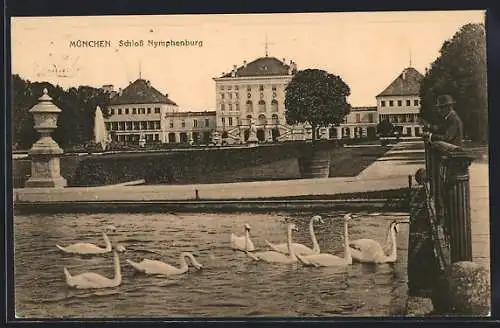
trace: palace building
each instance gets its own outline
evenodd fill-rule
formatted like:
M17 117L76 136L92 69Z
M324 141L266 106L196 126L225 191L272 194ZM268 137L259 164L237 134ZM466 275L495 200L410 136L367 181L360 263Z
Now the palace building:
M142 79L138 79L122 90L114 92L112 85L106 85L102 88L113 95L109 107L110 116L104 122L114 141L129 143L137 143L142 139L149 143L155 142L168 143L208 143L212 132L215 127L215 111L194 112L190 111L179 111L179 107L175 102L168 98L168 94L163 94L151 85L149 81Z
M140 78L116 92L111 84L101 87L112 95L109 111L111 115L105 119L106 126L114 141L129 143L138 143L140 139L146 142L208 144L213 140L214 132L227 144L247 143L251 125L255 126L259 142L278 142L290 140L309 140L312 136L311 127L306 124L290 125L286 123L285 92L286 87L297 71L297 64L292 61L281 60L266 55L248 63L244 60L242 65L233 65L232 70L215 78L216 107L215 111L181 111L178 105L151 85L149 81ZM388 120L400 129L402 136L414 137L422 134L422 128L418 116L420 105L419 90L423 75L410 66L402 71L391 84L376 96L376 106L354 107L339 126L332 126L320 129L320 135L327 139L376 138L376 128L378 123L384 120Z
M249 136L250 125L255 124L259 141L279 141L288 139L293 132L291 127L286 124L285 115L285 89L297 70L296 64L291 59L288 64L285 59L281 60L266 56L247 63L245 60L241 66L234 65L231 71L213 79L215 82L216 102L217 130L228 143L234 143L245 142Z
M389 86L376 96L377 104L377 109L380 122L386 120L390 121L393 125L399 128L403 136L407 136L411 137L420 136L423 128L419 120L418 116L420 108L420 99L419 94L421 82L424 76L413 67L408 67L403 70Z

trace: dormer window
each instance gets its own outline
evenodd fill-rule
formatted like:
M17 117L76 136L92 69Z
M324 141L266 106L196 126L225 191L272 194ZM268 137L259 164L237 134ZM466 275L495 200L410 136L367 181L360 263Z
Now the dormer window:
M264 90L264 86L262 85L259 86L259 91L263 91Z

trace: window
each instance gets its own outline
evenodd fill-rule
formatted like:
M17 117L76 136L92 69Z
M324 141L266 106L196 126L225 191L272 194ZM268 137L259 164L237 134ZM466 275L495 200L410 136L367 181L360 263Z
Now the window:
M272 86L272 91L276 91L277 89L275 85Z
M132 108L132 114L137 114L137 109L136 108Z
M159 114L160 112L160 107L156 107L155 109L155 113Z
M224 104L221 104L221 110L224 111L225 109L225 108Z
M277 116L277 114L273 114L272 117L272 124L279 124L278 114Z
M262 85L259 86L259 91L263 91L264 90L264 86Z
M224 93L221 93L221 99L224 99L225 95Z
M406 100L406 106L411 106L411 101L410 100Z
M209 119L205 119L205 127L209 127Z
M274 112L278 112L278 101L275 99L274 98L271 102L271 111Z
M361 122L360 115L359 113L356 113L356 123L360 123Z
M232 126L233 122L233 121L232 117L229 117L228 120L229 126Z
M419 101L420 100L416 99L414 101L414 106L419 106Z
M195 129L198 125L197 121L195 118L193 121L193 127L195 127Z
M235 86L235 90L239 90L239 86Z
M125 114L128 115L129 113L129 108L125 108Z
M114 109L111 109L110 112L111 115L114 115L115 113Z
M252 101L248 100L246 103L246 106L247 112L253 112L253 105Z
M259 106L259 112L265 112L266 110L266 104L264 100L260 100L258 104Z
M368 116L369 123L373 123L374 121L374 117L373 113L369 113Z
M147 130L148 128L147 123L146 121L142 121L141 123L140 121L141 129L143 130Z
M239 99L239 93L235 93L235 98Z
M402 101L400 100L397 101L397 106L401 107L402 105Z
M170 128L174 128L174 122L172 121L170 121Z
M223 117L222 116L221 120L223 127L225 124L225 118Z
M390 100L389 102L389 106L392 107L394 104L393 100Z
M220 89L223 90L224 90L224 86L220 86Z
M229 97L229 99L232 99L232 93L228 93Z
M386 101L381 101L381 107L385 107L386 105Z
M232 86L228 86L227 90L232 90Z
M120 108L118 108L118 115L122 115L122 109Z
M250 92L251 92L251 86L247 86L247 91Z
M183 120L181 124L182 128L185 128L186 124L184 120Z
M147 114L151 114L151 108L147 108Z
M238 111L240 110L239 103L236 103L235 106L235 110Z
M228 104L228 110L231 111L232 111L232 104Z
M139 122L133 122L133 129L135 130L139 130L140 128Z

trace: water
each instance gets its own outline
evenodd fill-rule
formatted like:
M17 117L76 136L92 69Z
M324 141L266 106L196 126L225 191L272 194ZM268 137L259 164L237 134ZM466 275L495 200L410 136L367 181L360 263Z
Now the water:
M393 315L396 308L403 306L399 290L406 285L406 251L404 243L407 233L400 233L398 237L399 250L398 263L381 265L355 264L346 268L306 268L298 264L280 265L253 262L242 253L229 249L229 232L242 233L244 222L252 226L251 234L256 247L263 248L265 238L273 242L285 242L286 222L295 222L299 229L294 235L294 241L311 246L308 228L309 219L313 213L290 214L286 213L176 214L155 214L76 214L15 216L14 220L15 236L15 281L16 315L23 318L158 317L179 317L192 316L211 317L234 316L377 316ZM107 224L114 224L118 230L109 237L127 246L128 251L120 256L123 280L119 287L94 291L69 289L64 282L63 266L73 274L90 271L114 277L112 254L89 258L61 254L55 247L56 243L64 246L81 240L104 245L100 232ZM200 272L191 268L187 274L177 278L162 278L136 274L124 260L161 259L175 264L181 251L191 251L204 267ZM316 235L323 252L344 255L341 237L342 222L336 213L314 213L323 215L326 224L315 224ZM385 243L386 229L393 216L365 214L350 221L350 239L369 237Z
M95 114L94 123L94 140L96 144L101 144L104 150L106 146L108 139L108 134L106 129L104 120L101 108L97 106Z

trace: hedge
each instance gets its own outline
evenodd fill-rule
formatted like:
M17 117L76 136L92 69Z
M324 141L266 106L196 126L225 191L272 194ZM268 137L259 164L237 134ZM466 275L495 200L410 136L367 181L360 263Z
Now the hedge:
M147 184L165 184L216 183L230 182L228 171L234 171L246 167L260 165L302 156L310 146L305 142L295 142L246 148L213 148L182 150L166 152L145 152L106 154L91 156L83 159L76 170L74 178L69 182L69 186L94 186L121 183L134 180L144 179ZM324 145L323 147L336 148L336 143L332 142Z

